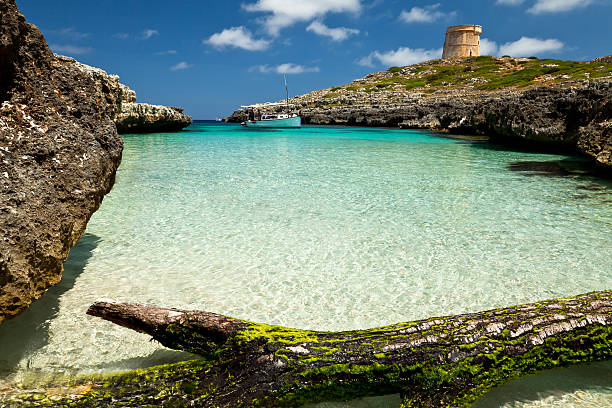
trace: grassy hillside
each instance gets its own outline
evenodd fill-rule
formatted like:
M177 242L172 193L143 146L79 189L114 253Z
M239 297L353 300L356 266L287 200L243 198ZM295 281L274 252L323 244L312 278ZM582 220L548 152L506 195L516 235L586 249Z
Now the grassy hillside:
M578 62L549 59L497 57L482 56L457 60L435 60L405 67L392 67L386 71L370 74L349 84L328 89L322 98L333 98L354 92L405 91L432 93L439 91L467 90L478 91L491 91L509 87L522 88L537 85L549 85L566 83L573 80L589 80L607 77L612 77L612 64L604 61Z

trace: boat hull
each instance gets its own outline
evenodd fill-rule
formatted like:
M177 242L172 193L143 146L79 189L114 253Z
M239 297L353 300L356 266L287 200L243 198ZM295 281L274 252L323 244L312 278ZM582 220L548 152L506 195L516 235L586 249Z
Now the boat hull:
M301 128L301 119L300 115L295 117L288 118L282 119L276 119L264 120L252 121L250 120L242 123L244 127L253 128Z

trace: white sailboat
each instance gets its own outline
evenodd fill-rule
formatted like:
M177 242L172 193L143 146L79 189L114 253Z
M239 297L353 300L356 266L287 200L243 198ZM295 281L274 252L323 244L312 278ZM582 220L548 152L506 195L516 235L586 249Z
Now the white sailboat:
M242 123L243 126L251 128L301 128L301 117L295 114L291 115L287 114L263 114L260 120L248 120Z
M242 125L248 128L301 128L301 117L294 113L289 113L289 96L286 76L284 76L284 80L286 91L286 104L285 104L287 113L262 114L260 119L256 120L254 116L254 109L256 109L277 106L281 104L268 104L244 106L242 107L249 109L249 120L242 122Z

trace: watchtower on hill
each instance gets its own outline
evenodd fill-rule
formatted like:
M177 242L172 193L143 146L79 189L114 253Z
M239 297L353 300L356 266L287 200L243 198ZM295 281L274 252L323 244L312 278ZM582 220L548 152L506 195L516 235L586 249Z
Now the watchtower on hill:
M482 26L478 25L458 25L448 27L446 31L446 35L443 52L443 58L460 58L465 57L480 56L480 36L482 32Z

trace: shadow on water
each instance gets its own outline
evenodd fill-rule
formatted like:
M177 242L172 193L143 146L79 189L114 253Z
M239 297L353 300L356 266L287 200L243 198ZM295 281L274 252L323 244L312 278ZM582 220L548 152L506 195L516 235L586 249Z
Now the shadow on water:
M512 162L507 165L507 169L527 177L567 178L571 178L582 183L576 186L576 191L573 198L577 200L590 199L597 199L604 203L612 203L612 180L596 168L590 164L590 162L572 158L562 160L542 161L518 161Z
M535 160L516 161L512 162L507 165L508 170L520 173L528 177L534 176L555 177L575 177L580 176L593 177L609 181L612 177L610 170L596 166L593 160L589 158L577 155L576 151L565 146L551 146L527 143L527 144L510 145L488 142L486 143L472 143L470 147L476 149L502 152L531 153L537 153L559 155L565 155L569 157L559 160L548 160L534 161Z
M23 356L45 346L49 339L49 324L59 311L60 297L74 286L76 280L83 271L94 250L100 241L99 237L86 233L70 251L68 258L64 264L64 270L61 281L50 289L24 312L18 316L0 325L0 343L2 351L0 355L0 378L13 373Z
M200 356L182 351L166 349L158 349L149 355L141 357L135 357L119 360L109 363L100 364L92 367L92 369L102 372L115 372L138 369L166 364L170 364L201 358Z
M513 142L501 143L497 140L489 139L487 143L475 144L473 148L496 151L502 151L524 153L540 153L572 155L576 154L575 148L569 145L557 144L553 144L542 142L537 142L518 139L514 139Z
M542 161L516 161L508 164L508 169L512 171L521 173L527 176L564 177L575 176L597 176L595 169L588 165L589 163L581 160L569 159L562 159L564 160Z

